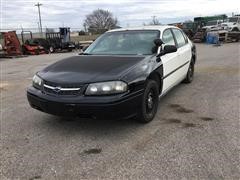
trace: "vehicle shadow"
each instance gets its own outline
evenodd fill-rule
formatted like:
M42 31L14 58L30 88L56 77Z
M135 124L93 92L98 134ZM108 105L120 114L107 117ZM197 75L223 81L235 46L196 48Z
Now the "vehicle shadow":
M55 133L65 134L65 133L69 135L74 134L80 134L84 136L97 137L99 137L109 135L115 135L119 133L121 134L122 133L143 127L144 125L137 122L133 119L117 119L119 120L113 119L84 119L76 117L59 117L48 115L42 123L42 125L46 127L47 125L48 129L50 129L55 131Z
M75 133L84 135L89 136L97 136L99 137L109 135L114 135L133 132L139 130L147 128L155 127L155 126L163 123L162 119L166 118L161 115L165 108L166 109L171 99L173 95L174 97L182 85L178 85L167 94L160 99L158 111L155 118L152 122L147 124L138 123L135 118L125 119L84 119L76 117L59 117L50 115L46 115L40 126L44 126L46 128L62 134L65 133L69 135Z

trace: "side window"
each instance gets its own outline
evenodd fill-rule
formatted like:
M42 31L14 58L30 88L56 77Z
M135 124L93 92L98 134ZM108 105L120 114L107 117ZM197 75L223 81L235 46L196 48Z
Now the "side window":
M163 32L162 40L165 44L170 45L174 45L175 46L176 45L174 39L173 35L170 29L168 29Z
M185 39L185 42L188 43L188 38L186 34L182 31L181 31Z
M185 45L186 43L185 37L183 35L181 31L177 29L173 29L173 32L175 36L178 46L179 47L181 47Z

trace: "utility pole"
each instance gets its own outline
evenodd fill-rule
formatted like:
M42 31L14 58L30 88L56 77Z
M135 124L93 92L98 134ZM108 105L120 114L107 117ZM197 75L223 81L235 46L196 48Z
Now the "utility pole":
M38 2L38 3L34 5L38 7L39 21L40 29L41 37L42 35L42 26L41 17L40 6L41 6L43 5Z
M38 28L39 33L40 31L40 27L39 22L37 22Z

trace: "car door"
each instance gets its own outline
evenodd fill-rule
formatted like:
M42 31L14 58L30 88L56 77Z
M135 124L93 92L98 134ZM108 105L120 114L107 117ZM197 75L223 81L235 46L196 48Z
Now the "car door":
M179 53L177 50L177 52L166 54L160 57L163 65L163 83L162 92L164 93L173 86L174 86L179 78L179 73L177 72L175 72L177 67L179 67L181 64L182 63L179 57ZM164 42L163 47L163 49L165 45L172 45L176 46L177 45L173 34L171 28L164 30L162 34L162 41Z
M181 80L186 77L186 76L189 66L192 54L191 50L191 46L189 42L188 43L188 39L184 33L179 29L174 28L172 29L177 45L179 59L179 63L177 68L178 68L177 72L178 80Z

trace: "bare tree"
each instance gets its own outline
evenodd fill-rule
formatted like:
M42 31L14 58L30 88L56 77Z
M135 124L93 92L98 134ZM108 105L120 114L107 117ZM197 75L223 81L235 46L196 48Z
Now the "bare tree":
M143 22L143 26L154 25L161 25L160 21L158 20L156 16L152 16L152 17L151 21L147 23Z
M98 9L96 10L95 10L90 14L87 15L85 20L83 26L87 28L89 32L96 33L102 33L108 30L113 29L117 27L118 22L117 18L114 18L112 13L106 10Z
M148 24L151 25L161 25L160 21L155 17L157 16L152 16L152 19L150 23Z

